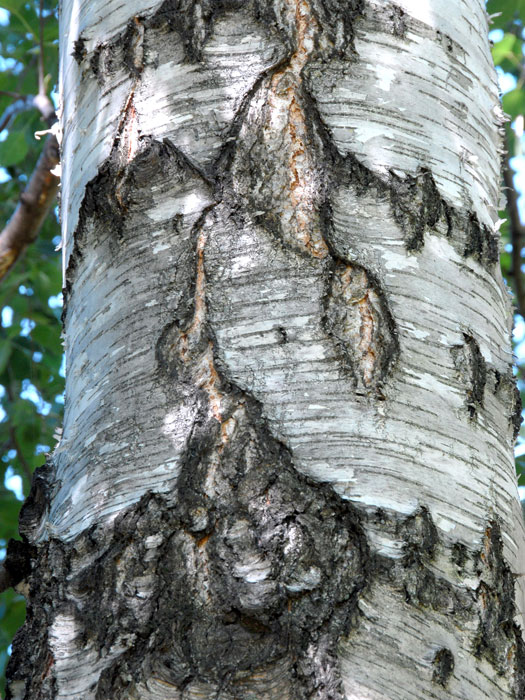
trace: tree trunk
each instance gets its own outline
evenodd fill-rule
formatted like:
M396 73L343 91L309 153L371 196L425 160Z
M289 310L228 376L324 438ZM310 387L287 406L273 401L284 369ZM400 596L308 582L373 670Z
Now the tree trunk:
M165 0L63 0L61 14L62 149L67 397L63 436L46 466L38 471L20 520L32 571L20 585L28 594L28 619L16 639L9 668L9 698L40 699L402 700L430 698L475 700L525 697L525 652L521 634L525 540L511 450L520 418L509 343L510 303L499 273L497 224L501 115L489 50L484 0L398 0Z

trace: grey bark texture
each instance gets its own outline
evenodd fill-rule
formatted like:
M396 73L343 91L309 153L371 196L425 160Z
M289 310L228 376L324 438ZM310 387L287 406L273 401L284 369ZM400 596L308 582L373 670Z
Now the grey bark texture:
M12 700L154 700L405 700L416 699L499 700L525 697L525 650L522 636L525 538L511 454L521 410L512 375L509 335L510 304L498 270L498 207L501 115L489 50L484 2L345 0L148 0L63 1L61 6L62 194L67 382L63 436L45 466L38 471L19 523L26 544L13 549L9 573L28 597L28 616L13 645L7 697Z

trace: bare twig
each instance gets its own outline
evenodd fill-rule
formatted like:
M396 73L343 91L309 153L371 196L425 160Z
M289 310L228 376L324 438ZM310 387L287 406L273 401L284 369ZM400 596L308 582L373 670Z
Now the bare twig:
M504 180L506 188L507 207L509 215L512 250L512 258L511 273L514 279L514 286L517 310L520 315L525 317L525 287L523 275L521 270L522 260L521 252L525 241L525 228L520 219L518 204L518 196L514 187L513 178L513 172L511 168L508 154L505 159L504 176Z

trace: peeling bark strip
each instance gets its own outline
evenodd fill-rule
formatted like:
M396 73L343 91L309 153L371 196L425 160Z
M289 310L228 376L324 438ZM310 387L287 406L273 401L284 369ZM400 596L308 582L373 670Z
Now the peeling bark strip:
M524 539L510 449L517 413L507 343L508 299L494 269L496 242L490 211L496 204L497 92L488 54L484 2L302 0L131 0L64 0L62 9L63 201L66 276L67 398L63 435L47 467L38 473L20 522L31 558L27 621L13 645L8 697L23 700L171 699L176 700L410 700L508 700L524 696L521 570Z

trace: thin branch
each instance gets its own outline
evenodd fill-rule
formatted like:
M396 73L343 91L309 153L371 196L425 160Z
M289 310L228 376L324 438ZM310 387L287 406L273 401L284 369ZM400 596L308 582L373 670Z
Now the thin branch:
M514 279L514 288L518 313L525 318L525 287L523 275L521 270L522 260L521 252L525 241L525 228L520 219L518 204L518 196L514 187L513 176L514 174L511 168L508 153L505 159L504 173L504 180L506 188L507 207L509 215L512 250L512 258L511 273Z
M59 147L55 134L50 134L45 144L26 189L21 195L14 213L0 234L0 280L4 278L20 256L30 244L36 240L40 228L56 196L60 179L50 171L55 169L59 162ZM6 109L0 120L0 126L4 129L14 116L24 109L37 108L48 125L52 126L57 120L53 103L46 94L21 98Z
M46 123L50 126L57 120L54 106L50 99L45 95L21 95L14 93L9 94L17 100L6 108L0 117L0 131L7 128L12 120L19 114L24 111L28 111L34 108L38 109Z
M13 98L16 99L23 97L24 97L24 95L20 93L12 91L4 90L0 90L0 95L4 96L8 96Z
M51 133L47 139L25 191L21 195L15 211L3 230L0 234L0 280L4 278L20 256L30 244L36 240L40 228L56 196L60 179L50 171L55 169L59 162L59 146L55 136Z
M18 99L6 108L0 118L0 132L9 126L9 124L17 115L34 107L33 103L34 97L31 95L18 97Z
M57 120L57 118L54 106L50 98L45 94L37 94L33 99L33 106L35 107L40 111L42 118L48 125L50 128Z

